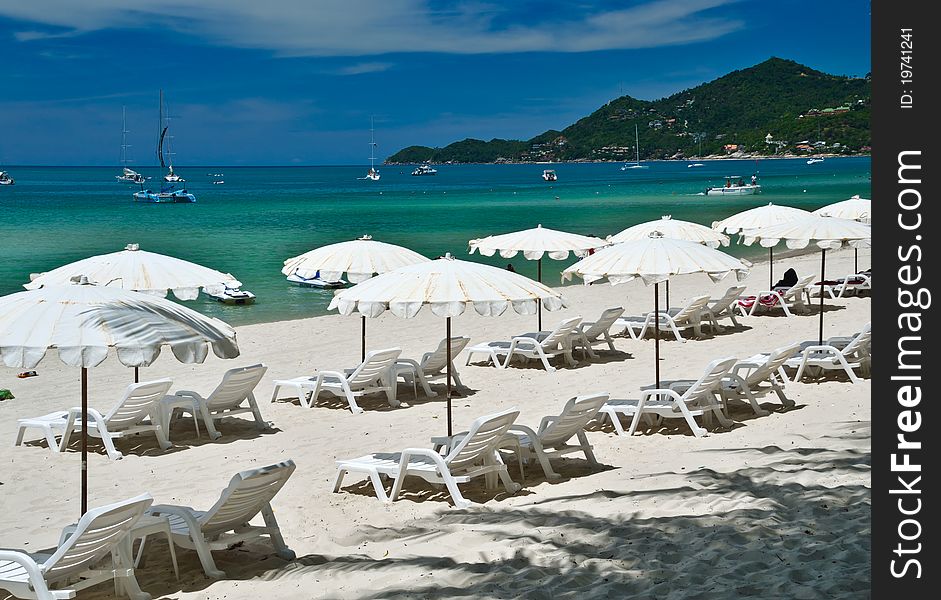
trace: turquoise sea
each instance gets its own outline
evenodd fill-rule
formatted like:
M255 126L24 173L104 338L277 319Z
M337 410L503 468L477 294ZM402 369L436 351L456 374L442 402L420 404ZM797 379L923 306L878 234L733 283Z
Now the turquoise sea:
M447 252L466 258L468 239L541 225L601 237L664 215L708 225L733 213L770 202L812 210L855 194L870 197L870 158L854 156L807 165L805 160L713 161L700 168L688 168L685 161L646 162L651 168L621 171L618 163L537 165L440 165L436 176L413 177L409 166L383 166L381 182L359 180L367 166L317 167L177 167L198 203L159 205L132 203L133 186L115 181L119 168L3 166L16 180L16 186L0 186L0 295L19 291L31 272L41 272L90 255L118 251L129 243L232 273L259 298L254 306L228 307L203 298L187 305L236 325L324 315L332 292L290 286L279 271L284 260L315 247L368 234L381 241L404 245L432 258ZM720 185L725 174L748 176L758 170L764 192L732 199L696 195L708 185ZM502 266L511 261L518 272L535 277L536 266L519 255L511 260L475 256L471 259ZM557 284L557 273L572 261L544 261L544 281ZM733 244L728 251L741 256L764 255L762 250ZM555 168L559 180L550 184L540 178L543 168ZM158 181L164 173L156 168L137 169ZM212 185L215 173L223 173L224 185Z

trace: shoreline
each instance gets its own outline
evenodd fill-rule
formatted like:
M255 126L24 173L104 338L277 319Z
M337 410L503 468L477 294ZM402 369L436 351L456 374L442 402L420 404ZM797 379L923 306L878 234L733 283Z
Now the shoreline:
M703 157L666 158L654 159L642 159L641 162L709 162L735 160L803 160L814 158L830 159L871 157L871 153L859 154L812 153L801 155L763 155L759 154L737 155L710 155ZM383 162L382 166L409 166L421 164L446 165L545 165L568 164L617 164L633 161L617 160L587 159L575 159L574 160L548 161L541 162L505 160L497 162L456 162L452 161L442 162Z

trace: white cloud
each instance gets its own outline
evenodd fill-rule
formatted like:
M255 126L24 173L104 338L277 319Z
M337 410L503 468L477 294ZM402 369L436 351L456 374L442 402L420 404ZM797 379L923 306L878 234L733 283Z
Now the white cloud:
M355 75L382 72L388 70L394 66L392 63L380 62L363 62L340 68L334 72L341 75Z
M653 0L616 10L589 9L582 17L569 20L543 20L536 9L526 24L500 25L504 9L494 4L460 3L448 9L433 8L428 0L284 0L274 3L251 0L136 0L133 4L122 0L32 0L28 2L0 3L0 15L60 29L52 32L22 31L14 34L21 42L108 29L138 29L159 26L225 46L270 50L284 56L364 56L391 53L433 52L462 54L537 52L580 52L675 45L715 39L742 28L742 21L703 14L712 9L737 0Z

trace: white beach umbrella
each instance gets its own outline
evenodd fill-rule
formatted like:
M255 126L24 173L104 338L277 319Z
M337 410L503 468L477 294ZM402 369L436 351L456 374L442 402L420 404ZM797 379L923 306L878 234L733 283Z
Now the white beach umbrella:
M377 274L383 274L405 266L428 262L428 258L407 248L374 240L371 236L365 235L355 240L337 243L317 248L295 257L285 260L282 273L287 276L295 274L307 279L318 276L322 279L329 281L339 280L345 275L350 283L359 283L365 281ZM366 319L362 318L361 359L365 360L366 348Z
M764 247L773 247L783 240L789 249L802 249L813 243L821 249L819 342L823 342L825 262L827 249L837 249L847 244L855 248L869 244L871 239L871 226L847 219L811 215L805 218L759 229L748 230L743 233L743 241L747 246L757 241Z
M730 245L730 241L728 237L706 226L696 223L674 219L669 215L665 215L660 219L635 225L607 238L609 242L618 243L629 241L646 239L650 237L651 232L656 231L666 238L685 240L706 245L711 248Z
M872 213L871 200L862 198L858 195L854 195L850 199L834 203L823 207L813 212L813 214L826 217L833 217L858 221L869 224L871 223ZM854 270L858 272L858 249L854 247Z
M659 232L663 237L688 241L705 245L711 248L730 245L730 241L728 237L706 226L691 222L680 220L674 220L670 215L666 215L657 220L643 223L627 228L616 234L607 238L611 243L618 243L649 238L651 233L655 231ZM669 307L669 283L668 279L665 283L665 297L667 306Z
M587 256L592 250L610 245L609 241L593 236L587 236L545 228L540 224L535 228L483 238L469 240L469 253L473 254L476 250L483 256L492 256L498 252L501 257L511 259L521 251L527 260L537 260L537 281L541 282L542 268L542 260L545 255L554 260L566 260L572 252L579 257ZM537 306L537 319L538 329L542 330L541 313L541 306Z
M559 293L540 283L518 274L487 265L458 260L448 254L441 258L405 267L375 277L350 288L338 291L328 307L348 316L358 311L363 317L376 317L388 310L401 318L412 318L427 304L435 315L446 318L446 339L451 339L451 318L462 314L470 307L481 316L499 316L509 308L520 314L533 314L537 312L537 302L541 302L549 311L565 307L565 301ZM447 344L447 401L448 435L451 435L451 366L450 344Z
M647 285L654 284L654 312L659 314L658 285L673 276L705 272L715 283L733 272L739 280L747 276L751 264L704 245L688 241L668 238L653 230L646 239L625 242L605 248L563 270L563 279L568 280L575 276L581 277L586 285L605 279L614 286L639 278ZM660 386L659 363L659 327L654 327L655 341L655 366L656 386Z
M746 230L761 228L788 222L810 216L810 212L801 209L769 203L765 206L760 206L734 214L721 221L714 222L711 226L714 230L732 235ZM769 248L769 290L773 285L774 281L773 270L773 248Z
M200 289L209 294L223 292L225 287L236 288L242 284L230 274L214 270L198 264L157 253L140 250L139 244L128 244L123 251L90 257L62 266L38 276L23 286L30 291L46 285L69 285L73 278L84 276L92 284L166 297L170 290L179 300L193 300L197 298Z
M168 346L179 361L186 363L202 363L211 348L219 358L236 358L239 354L235 330L220 320L208 317L168 300L150 295L93 285L49 285L37 290L16 293L0 297L0 358L7 367L32 369L42 360L50 348L56 349L59 359L68 365L81 368L81 397L83 415L87 416L87 369L98 365L106 359L110 348L115 348L117 358L123 365L137 367L149 365L158 357L163 347ZM82 427L82 514L87 510L87 430Z

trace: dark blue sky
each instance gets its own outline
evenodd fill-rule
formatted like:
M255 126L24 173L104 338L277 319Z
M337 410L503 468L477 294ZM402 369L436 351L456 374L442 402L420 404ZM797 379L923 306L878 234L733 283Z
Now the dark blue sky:
M720 0L449 2L434 0L81 0L0 0L0 164L115 165L119 152L122 104L127 106L132 154L139 165L151 165L157 125L157 93L164 88L172 114L177 164L367 164L370 115L374 115L380 156L412 144L443 145L462 138L528 138L550 128L561 129L622 93L645 99L658 98L779 55L830 73L862 76L870 70L869 2L859 1L736 1Z

